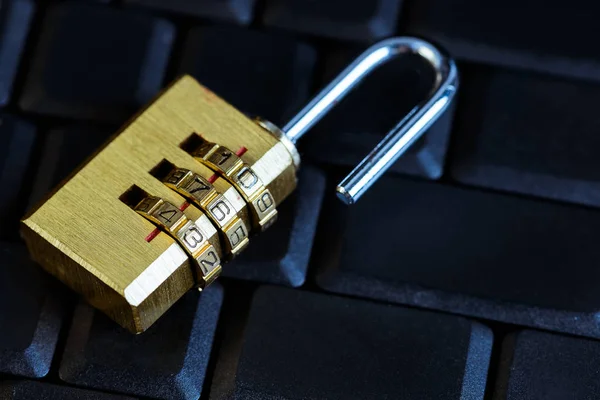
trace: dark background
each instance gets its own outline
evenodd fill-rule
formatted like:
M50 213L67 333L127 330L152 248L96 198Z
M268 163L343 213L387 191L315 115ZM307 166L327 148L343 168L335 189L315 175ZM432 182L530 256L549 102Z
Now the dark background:
M599 259L600 205L600 85L599 11L592 1L573 0L569 2L450 0L179 0L66 1L0 0L0 399L141 398L212 399L600 399ZM241 258L224 268L224 276L204 294L189 293L144 335L133 336L85 304L30 261L18 236L18 218L111 135L119 126L178 75L186 72L246 113L259 115L281 125L369 44L394 35L418 35L442 46L458 61L461 85L454 105L358 204L347 209L334 197L334 185L432 88L432 70L413 56L384 65L298 145L304 160L297 192L281 206L278 224L252 242Z

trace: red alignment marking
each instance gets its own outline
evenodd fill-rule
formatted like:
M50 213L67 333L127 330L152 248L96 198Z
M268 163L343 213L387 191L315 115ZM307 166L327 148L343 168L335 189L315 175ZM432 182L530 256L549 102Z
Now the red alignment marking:
M161 231L157 228L151 232L145 239L147 242L151 242L160 232Z
M218 176L216 173L212 175L208 180L208 182L212 184L217 180Z
M236 152L236 154L239 158L240 157L246 152L247 152L247 148L243 146Z
M145 240L148 242L150 242L160 233L160 229L156 228L150 234L146 236ZM190 203L186 202L185 202L179 207L180 211L183 211L189 207Z

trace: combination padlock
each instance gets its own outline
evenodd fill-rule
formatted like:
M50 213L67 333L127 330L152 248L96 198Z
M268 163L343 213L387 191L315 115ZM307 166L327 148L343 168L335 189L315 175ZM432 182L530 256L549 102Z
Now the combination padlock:
M387 61L407 53L420 55L436 70L436 81L428 99L414 108L351 173L337 188L338 196L348 205L356 201L383 172L441 115L453 98L458 82L454 63L430 43L414 38L392 38L372 46L346 69L281 130L265 120L251 120L187 75L178 79L126 125L94 155L23 219L21 233L34 260L85 298L91 304L132 332L143 332L187 291L195 287L202 289L219 277L224 264L252 244L252 236L268 228L277 218L277 207L295 188L300 159L294 143L368 74Z

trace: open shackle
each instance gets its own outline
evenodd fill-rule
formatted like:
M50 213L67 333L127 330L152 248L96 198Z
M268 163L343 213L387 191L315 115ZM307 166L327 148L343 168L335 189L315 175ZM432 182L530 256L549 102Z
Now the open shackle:
M353 204L365 193L398 158L402 156L443 113L449 107L458 87L458 73L454 61L442 51L429 42L413 37L397 37L381 41L368 48L319 93L296 115L282 129L287 138L294 144L368 75L382 65L395 58L408 54L417 54L430 64L435 74L435 82L427 98L415 106L383 139L336 187L337 196L346 204Z

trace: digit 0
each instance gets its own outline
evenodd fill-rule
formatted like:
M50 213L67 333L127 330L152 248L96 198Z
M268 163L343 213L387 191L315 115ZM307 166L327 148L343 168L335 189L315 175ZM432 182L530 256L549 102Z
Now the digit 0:
M240 185L246 189L250 189L254 187L258 182L258 178L255 174L250 168L246 167L245 167L237 174L237 179Z

